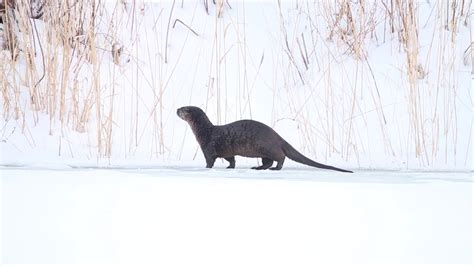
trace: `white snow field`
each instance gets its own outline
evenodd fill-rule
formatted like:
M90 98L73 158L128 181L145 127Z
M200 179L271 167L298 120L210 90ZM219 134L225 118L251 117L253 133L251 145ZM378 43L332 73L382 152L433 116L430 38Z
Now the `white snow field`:
M1 237L0 264L90 264L244 266L288 266L436 264L473 264L473 128L472 1L361 1L173 0L69 1L51 0L45 19L21 19L16 28L0 25L0 160ZM214 169L203 169L204 157L188 124L176 116L176 108L188 105L200 106L216 126L242 119L254 119L269 125L300 152L322 163L356 171L350 174L319 170L286 161L282 172L249 170L257 159L238 159L237 169L227 170L219 159ZM13 29L18 42L18 59L7 49L5 33Z
M473 205L473 183L472 172L444 173L379 171L358 171L354 174L315 170L308 167L295 168L289 167L277 172L242 169L226 170L220 166L210 170L199 167L134 168L40 168L4 167L0 169L1 177L2 264L26 263L30 264L75 263L152 265L329 265L370 264L374 265L435 263L473 265L473 233L472 229Z

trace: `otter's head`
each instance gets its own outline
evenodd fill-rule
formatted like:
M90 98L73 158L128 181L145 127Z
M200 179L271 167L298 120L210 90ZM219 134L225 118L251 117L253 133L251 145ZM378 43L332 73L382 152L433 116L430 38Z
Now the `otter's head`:
M177 109L177 115L182 119L188 122L197 120L198 119L202 116L206 116L203 110L197 107L193 106L187 106Z
M203 110L198 107L192 106L187 106L177 109L177 114L180 118L189 123L190 126L194 128L195 127L203 127L212 126L212 124Z

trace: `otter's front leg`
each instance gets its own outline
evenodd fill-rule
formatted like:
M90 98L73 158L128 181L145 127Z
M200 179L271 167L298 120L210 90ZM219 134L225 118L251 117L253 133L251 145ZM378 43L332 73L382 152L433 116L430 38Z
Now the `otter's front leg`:
M206 158L206 168L212 168L215 162L215 159L210 158Z
M214 147L212 145L208 145L207 147L203 149L203 153L205 157L206 161L206 168L212 168L217 158L217 154Z

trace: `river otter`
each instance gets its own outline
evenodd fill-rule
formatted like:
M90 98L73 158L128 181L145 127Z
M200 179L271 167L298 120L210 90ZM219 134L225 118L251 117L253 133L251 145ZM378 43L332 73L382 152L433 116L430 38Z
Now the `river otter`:
M226 168L235 168L235 155L247 157L258 157L262 158L262 165L251 168L261 170L265 169L278 170L282 168L285 158L288 157L297 162L311 166L320 168L352 173L352 171L342 169L327 165L321 164L311 160L300 153L289 144L270 127L262 123L251 120L240 120L229 124L218 126L214 126L210 121L204 111L197 107L191 106L182 107L177 110L177 115L189 124L202 150L206 160L206 168L212 168L216 158L223 158L231 164ZM276 167L271 167L274 161L278 161Z

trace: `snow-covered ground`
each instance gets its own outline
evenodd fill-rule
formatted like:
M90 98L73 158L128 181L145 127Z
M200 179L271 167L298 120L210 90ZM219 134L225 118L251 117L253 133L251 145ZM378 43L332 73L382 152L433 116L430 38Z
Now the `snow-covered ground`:
M384 172L367 171L350 174L315 170L311 168L285 168L280 172L268 171L259 172L242 168L228 170L219 165L214 169L208 170L198 166L125 168L104 169L96 168L40 168L4 167L0 169L1 179L2 264L15 263L126 263L131 265L306 265L351 264L355 263L380 265L413 263L473 264L473 258L473 182L472 173Z
M81 43L84 34L70 36L78 41L76 49L63 45L64 39L50 40L51 36L70 26L31 19L23 27L34 27L34 38L18 29L19 53L17 61L12 61L10 51L0 50L0 134L1 264L10 263L126 263L132 265L292 265L442 263L473 264L473 118L472 67L468 52L473 34L470 18L472 2L418 1L394 1L400 7L396 15L383 1L225 1L222 14L212 1L123 1L99 1L97 26L87 38L92 45ZM316 170L287 160L282 172L248 170L257 160L238 158L237 169L227 170L220 159L212 170L205 169L203 156L188 125L176 116L176 109L187 104L202 107L215 125L242 119L255 119L271 126L298 150L321 163L354 170L355 174ZM111 49L117 45L124 49L117 62ZM416 21L402 23L411 8ZM413 41L403 45L403 35L411 32ZM57 14L83 9L76 5ZM42 39L44 53L34 50Z

